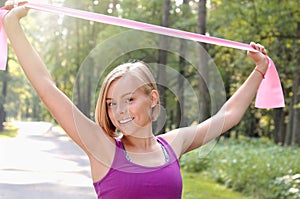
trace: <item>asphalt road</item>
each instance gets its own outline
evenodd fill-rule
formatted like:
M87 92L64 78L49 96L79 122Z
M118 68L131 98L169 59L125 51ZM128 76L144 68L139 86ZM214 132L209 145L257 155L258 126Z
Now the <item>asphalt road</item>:
M15 138L4 138L0 139L0 199L90 199L97 199L96 194L93 187L88 159L82 151L57 127L51 128L51 124L42 122L17 122L13 124L19 128L19 135Z

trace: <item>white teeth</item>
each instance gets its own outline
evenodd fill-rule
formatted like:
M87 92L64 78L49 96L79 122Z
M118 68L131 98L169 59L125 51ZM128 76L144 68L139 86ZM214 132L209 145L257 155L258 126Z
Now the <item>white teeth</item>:
M125 118L127 119L119 120L120 125L121 124L124 124L129 122L133 120L133 118Z

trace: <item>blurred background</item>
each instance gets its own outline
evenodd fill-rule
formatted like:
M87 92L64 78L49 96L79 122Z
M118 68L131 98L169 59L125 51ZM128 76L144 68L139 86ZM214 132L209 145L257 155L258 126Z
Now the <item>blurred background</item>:
M300 198L299 168L300 122L300 9L298 0L159 0L100 0L88 1L66 0L31 1L90 11L207 35L245 43L258 42L266 47L277 68L283 88L286 106L270 110L254 108L253 103L239 124L219 138L220 144L207 156L199 158L199 151L189 154L182 159L182 168L188 172L197 173L204 172L206 177L253 198ZM91 76L99 73L96 67L90 69L89 73L77 75L83 62L93 65L99 64L87 59L90 52L107 39L128 29L43 12L31 11L28 17L21 22L30 40L44 60L59 88L64 91L87 116L93 119L98 86L91 90L94 81L100 81ZM214 114L224 101L219 103L215 109L212 104L212 94L201 76L197 73L197 69L211 78L208 68L212 61L220 73L224 86L224 100L228 99L252 72L254 66L244 51L207 44L200 44L211 58L206 60L202 53L194 54L201 60L201 64L195 67L185 59L186 42L181 43L182 56L160 49L142 49L127 53L112 62L113 66L131 59L135 59L170 67L179 73L175 80L178 84L177 96L168 90L168 86L160 87L161 100L166 112L166 119L159 133L178 127L200 122ZM9 47L7 70L0 72L0 131L4 132L12 121L43 121L56 124L24 76L13 52ZM197 108L188 105L192 102L184 92L184 88L180 82L183 75L198 97ZM153 70L156 79L164 85L173 84L174 79L167 78L165 67L158 67ZM162 49L169 43L161 41ZM4 5L5 0L0 0L0 6ZM194 180L191 187L197 187ZM146 40L132 42L150 42ZM186 193L194 191L186 189Z

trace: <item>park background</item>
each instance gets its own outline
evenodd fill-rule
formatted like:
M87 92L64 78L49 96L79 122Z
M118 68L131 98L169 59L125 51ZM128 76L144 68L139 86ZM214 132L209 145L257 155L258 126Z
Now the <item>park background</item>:
M85 10L149 23L246 43L253 41L261 43L268 49L268 54L275 62L282 84L286 104L285 108L267 109L256 109L252 104L239 124L216 141L217 143L206 153L201 149L188 154L181 159L183 170L187 172L186 177L193 179L185 190L186 198L198 198L199 190L194 197L192 188L197 190L199 181L209 179L252 198L300 198L300 168L299 164L300 128L300 47L300 9L298 0L253 0L249 1L233 0L176 0L101 0L88 1L66 0L46 0L44 1L33 1ZM96 23L58 15L33 11L21 22L31 42L43 58L59 88L65 92L88 117L93 118L95 101L93 97L95 90L91 89L93 79L89 74L97 71L78 76L79 69L91 51L104 40L128 30L124 28ZM143 49L128 53L114 61L115 65L132 58L168 66L180 72L177 82L181 81L180 77L184 76L199 95L199 105L201 112L193 112L199 109L184 109L182 105L190 103L179 85L178 90L179 95L175 96L165 87L160 87L161 99L167 115L164 128L160 132L191 123L191 116L199 115L196 122L200 122L211 116L215 111L207 104L211 104L210 94L203 79L199 78L193 66L181 56L159 49ZM31 87L21 70L12 49L9 50L7 70L0 73L0 129L5 132L11 121L46 121L55 124L53 119ZM208 53L221 74L225 90L224 96L228 99L253 70L253 64L244 52L234 49L205 44L200 44ZM165 75L164 67L159 67L154 72L159 82L165 81L166 86L170 80ZM210 64L210 59L203 63L203 55L194 55L202 58L202 67ZM182 42L182 52L186 43ZM160 45L169 45L162 41Z

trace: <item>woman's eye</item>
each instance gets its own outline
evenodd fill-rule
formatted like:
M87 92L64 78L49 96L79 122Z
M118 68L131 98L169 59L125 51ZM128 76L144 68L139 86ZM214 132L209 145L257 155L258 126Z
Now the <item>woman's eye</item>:
M126 102L129 103L133 101L133 98L130 98L126 99Z
M117 105L115 104L117 103L109 102L108 101L107 106L110 107Z

